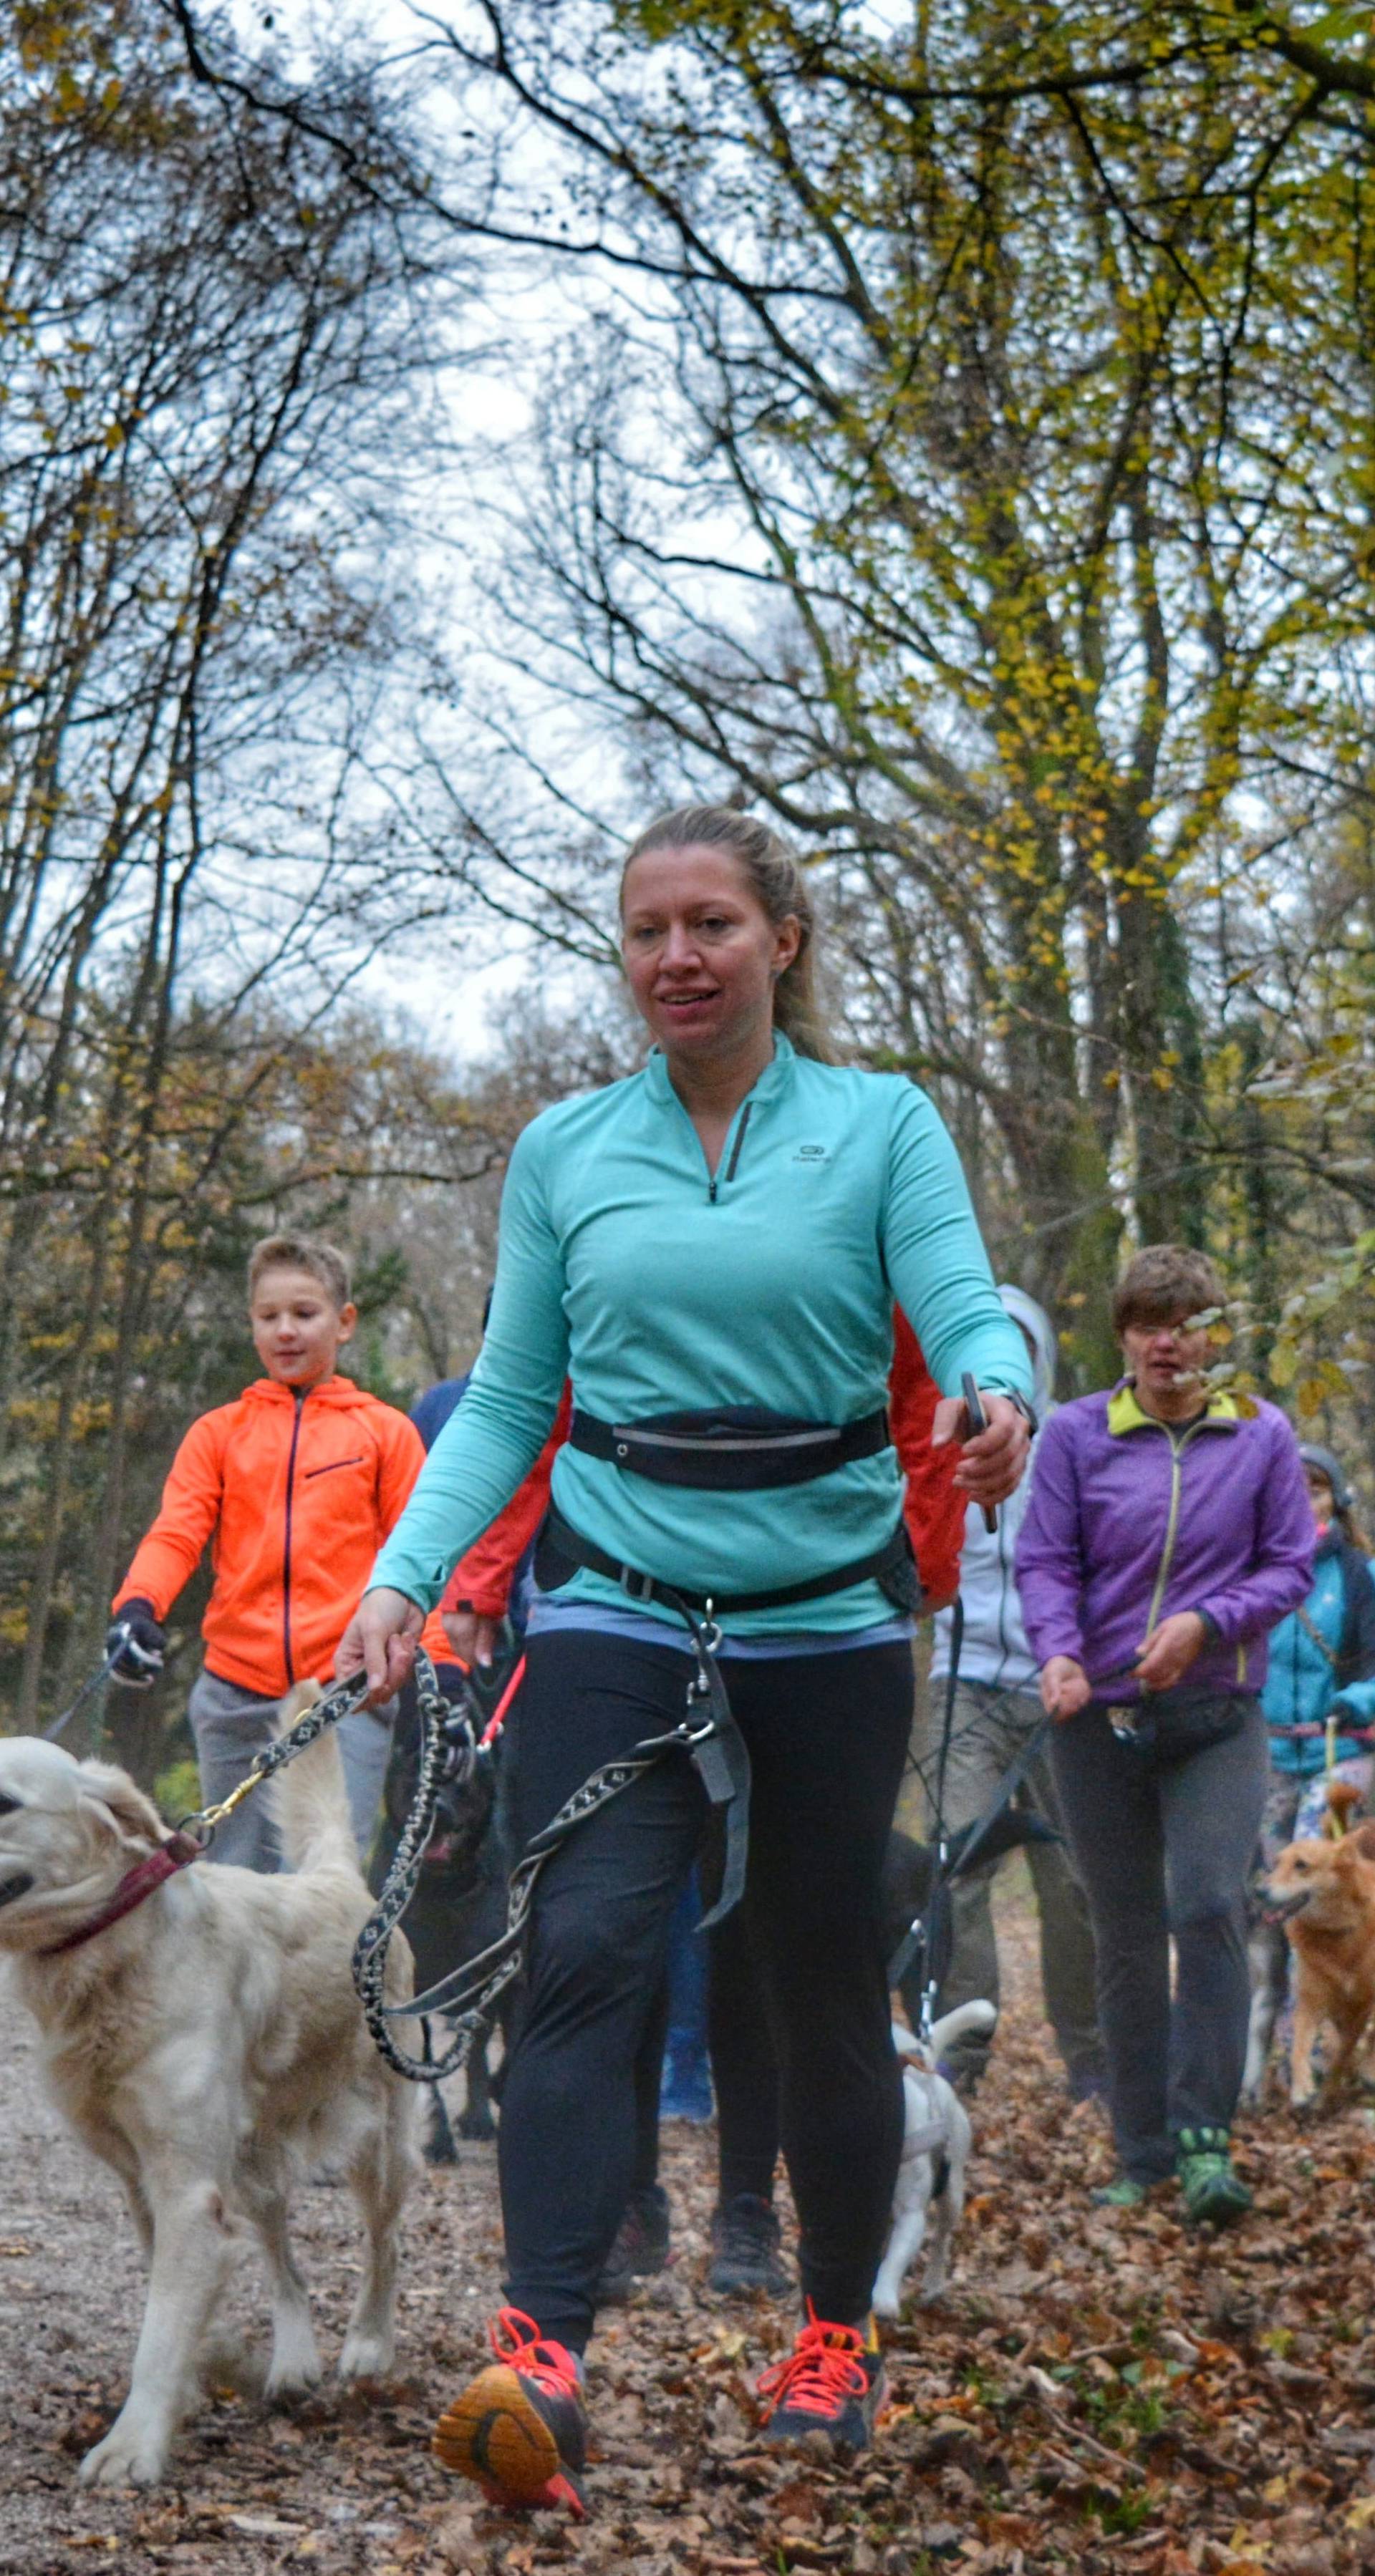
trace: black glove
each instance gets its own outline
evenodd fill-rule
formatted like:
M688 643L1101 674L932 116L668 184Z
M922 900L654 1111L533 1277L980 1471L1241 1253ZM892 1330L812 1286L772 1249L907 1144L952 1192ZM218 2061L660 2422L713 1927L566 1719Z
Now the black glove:
M163 1669L165 1654L164 1632L147 1599L133 1598L123 1604L107 1631L106 1655L114 1658L111 1668L113 1679L141 1687L149 1686Z

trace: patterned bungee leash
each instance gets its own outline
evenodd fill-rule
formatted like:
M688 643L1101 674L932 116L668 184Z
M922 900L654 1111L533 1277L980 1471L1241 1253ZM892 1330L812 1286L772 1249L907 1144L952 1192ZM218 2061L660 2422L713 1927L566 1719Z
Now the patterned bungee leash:
M354 1981L371 2036L383 2057L396 2071L415 2081L436 2084L465 2065L476 2033L488 2026L500 1995L521 1971L525 1937L537 1882L547 1861L575 1831L669 1753L683 1752L696 1764L711 1804L727 1809L728 1821L724 1884L711 1921L730 1909L743 1886L748 1809L748 1766L713 1657L720 1631L685 1612L693 1633L696 1669L687 1691L687 1714L677 1726L635 1744L626 1755L595 1768L529 1843L509 1879L507 1925L499 1940L409 2001L386 2002L387 1950L413 1895L432 1825L453 1722L423 1651L415 1659L422 1741L414 1801L374 1911L358 1937L353 1956ZM456 2020L453 2043L443 2058L411 2056L393 2025L441 2011ZM472 1743L472 1760L481 1760L488 1748Z
M716 1912L728 1911L743 1883L749 1768L742 1782L735 1754L738 1736L714 1660L719 1631L687 1613L697 1649L685 1720L590 1773L527 1847L510 1878L506 1929L498 1941L415 1998L386 2001L388 1950L412 1900L434 1826L442 1787L462 1792L491 1754L491 1728L480 1743L468 1713L444 1698L428 1655L418 1650L415 1668L421 1747L414 1798L380 1895L354 1946L352 1977L371 2037L387 2064L412 2081L436 2084L465 2065L477 2032L487 2026L502 1991L519 1974L534 1891L545 1863L575 1830L669 1753L684 1751L699 1769L710 1801L730 1811L725 1882ZM346 1715L361 1707L367 1695L366 1677L362 1674L330 1685L317 1702L254 1759L245 1775L223 1799L183 1818L158 1851L129 1871L105 1908L55 1948L76 1948L132 1910L167 1880L206 1855L218 1827L247 1799ZM443 2058L411 2056L393 2025L443 2010L457 2022L453 2044Z

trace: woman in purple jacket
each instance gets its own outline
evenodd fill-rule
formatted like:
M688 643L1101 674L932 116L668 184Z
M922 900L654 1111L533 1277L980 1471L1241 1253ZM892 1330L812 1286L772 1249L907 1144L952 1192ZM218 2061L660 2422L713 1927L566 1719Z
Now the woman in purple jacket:
M1016 1582L1053 1732L1052 1763L1059 1800L1090 1907L1119 2176L1094 2198L1117 2208L1137 2205L1151 2184L1177 2171L1189 2219L1228 2223L1251 2204L1230 2161L1229 2129L1243 2077L1249 2008L1245 1889L1266 1799L1267 1735L1260 1704L1268 1631L1306 1595L1312 1579L1313 1526L1298 1445L1286 1418L1270 1404L1208 1391L1206 1311L1223 1303L1220 1276L1203 1253L1160 1245L1137 1253L1119 1281L1112 1310L1128 1373L1114 1390L1069 1402L1045 1424L1037 1449L1032 1494L1016 1550ZM1171 2004L1170 1940L1179 1965Z

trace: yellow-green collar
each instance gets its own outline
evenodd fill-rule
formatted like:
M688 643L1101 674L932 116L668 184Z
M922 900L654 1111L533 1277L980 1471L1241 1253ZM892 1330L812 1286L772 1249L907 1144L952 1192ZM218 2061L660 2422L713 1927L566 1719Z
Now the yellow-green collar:
M1119 1435L1142 1428L1172 1429L1143 1410L1137 1400L1133 1382L1125 1379L1109 1398L1107 1413L1110 1434ZM1235 1399L1222 1390L1210 1393L1204 1416L1191 1427L1231 1427L1240 1420L1240 1411Z

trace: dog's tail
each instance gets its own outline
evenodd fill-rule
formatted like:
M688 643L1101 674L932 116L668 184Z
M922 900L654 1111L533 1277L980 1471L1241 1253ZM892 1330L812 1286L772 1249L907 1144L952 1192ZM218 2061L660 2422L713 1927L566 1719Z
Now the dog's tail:
M342 1865L357 1873L359 1866L336 1728L331 1726L275 1776L270 1791L274 1816L288 1862L296 1871ZM320 1684L310 1681L298 1684L276 1710L273 1732L280 1737L322 1696Z
M891 2025L893 2045L898 2058L909 2058L933 2067L945 2048L970 2031L990 2032L997 2021L997 2011L990 2002L979 2000L966 2003L943 2016L933 2024L928 2043L919 2034L895 2021Z
M947 2013L933 2023L929 2040L933 2061L938 2061L950 2046L968 2032L990 2033L998 2019L996 2008L986 2000L972 2000Z
M1356 1814L1363 1805L1363 1793L1353 1782L1334 1776L1327 1780L1325 1795L1328 1812L1328 1829L1336 1839L1351 1833Z

